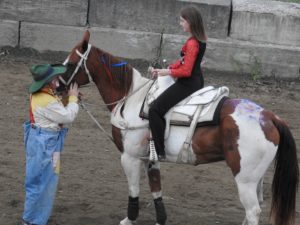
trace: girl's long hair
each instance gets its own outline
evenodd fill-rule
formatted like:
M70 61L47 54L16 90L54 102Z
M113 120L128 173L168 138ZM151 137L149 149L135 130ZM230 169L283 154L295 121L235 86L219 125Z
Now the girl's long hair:
M191 5L186 7L181 10L181 17L185 19L189 24L190 25L190 29L192 36L196 38L198 41L205 42L207 41L207 36L206 36L202 18L201 14L199 10L196 6Z

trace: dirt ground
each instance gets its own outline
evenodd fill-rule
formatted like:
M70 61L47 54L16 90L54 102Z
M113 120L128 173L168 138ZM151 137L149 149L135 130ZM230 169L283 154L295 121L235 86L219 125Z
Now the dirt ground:
M116 148L97 127L82 109L77 119L70 129L62 156L62 166L59 187L53 213L48 225L116 225L126 216L128 195L127 182L120 163L120 154ZM20 220L23 208L24 196L23 184L24 180L25 161L22 124L28 117L28 102L27 87L31 82L31 78L28 68L31 64L49 62L53 63L62 61L66 55L62 53L47 53L41 54L29 49L21 49L6 48L0 50L0 111L0 144L1 148L0 163L0 225L16 225ZM244 211L238 198L237 191L232 174L224 162L220 162L196 167L166 163L161 165L162 181L165 205L168 215L168 224L173 225L185 224L190 225L241 225L244 217ZM250 76L239 74L232 75L205 71L206 85L227 86L231 89L230 97L247 98L252 100L266 108L271 110L288 122L296 141L298 148L298 160L300 156L300 80L288 81L263 80L253 81ZM136 225L155 225L155 213L154 206L145 175L141 178L140 215ZM90 109L94 116L103 124L106 129L110 131L109 114L107 109L101 105L102 101L95 86L81 89L87 102L92 103ZM269 224L270 199L271 195L270 190L273 174L272 165L267 172L264 185L264 193L265 201L262 206L261 225ZM139 61L130 61L139 71L146 71L147 63ZM300 192L297 198L297 205L296 224L300 225Z

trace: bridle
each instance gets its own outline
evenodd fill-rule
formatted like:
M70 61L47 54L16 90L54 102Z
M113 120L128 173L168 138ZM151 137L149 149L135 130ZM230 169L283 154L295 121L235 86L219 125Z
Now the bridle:
M80 67L84 66L84 68L89 80L89 83L92 82L92 78L86 64L89 54L91 50L92 45L90 44L89 43L87 49L82 55L76 48L76 53L80 58L79 62L78 62L76 67L69 79L66 81L63 77L59 76L60 81L66 86L68 86L71 82L77 73ZM66 66L68 62L69 58L69 57L64 61L63 65Z
M89 83L92 82L92 78L89 71L87 67L87 61L92 45L88 44L87 50L82 54L76 49L75 51L76 53L80 58L79 62L78 62L76 67L69 79L66 81L63 77L59 76L60 81L67 87L71 82L77 73L79 69L79 68L84 66L84 68L89 80ZM106 106L122 104L124 102L130 97L146 86L149 82L154 82L152 81L154 80L150 79L149 80L136 89L132 91L129 95L125 96L121 99L114 102L104 104L102 104ZM90 112L85 105L81 99L80 103L82 107L89 115L96 124L109 138L111 140L114 142L112 136L106 132L104 128L101 125ZM141 126L143 127L129 127L126 129L138 129L145 128L145 126ZM70 55L64 62L63 65L65 66L67 65L69 60ZM120 66L124 65L123 61L121 64L117 64L115 65ZM105 65L105 61L102 61L103 65Z
M91 50L92 45L90 44L89 43L87 49L82 55L76 48L76 53L80 58L79 62L78 62L76 67L69 79L66 81L60 76L59 78L62 83L66 86L68 86L71 82L77 73L80 67L84 66L84 68L89 80L89 83L92 82L92 78L86 64L89 54ZM119 100L112 102L103 104L107 106L114 105L115 105L123 102L131 96L133 95L145 86L150 82L154 82L152 81L154 80L150 79L148 81L139 87L131 93L129 95L125 96ZM66 66L68 63L69 57L64 61L63 65ZM105 62L102 61L103 65L105 65ZM124 63L119 64L122 65L124 65ZM107 69L105 66L104 69L105 67L107 71ZM116 64L116 65L120 66L117 64Z

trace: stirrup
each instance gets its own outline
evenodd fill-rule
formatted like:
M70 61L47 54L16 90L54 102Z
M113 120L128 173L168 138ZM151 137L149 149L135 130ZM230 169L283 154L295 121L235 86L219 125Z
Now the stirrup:
M154 143L155 142L151 139L149 142L149 153L150 151L149 157L149 161L153 162L157 162L158 161L158 157L156 151Z

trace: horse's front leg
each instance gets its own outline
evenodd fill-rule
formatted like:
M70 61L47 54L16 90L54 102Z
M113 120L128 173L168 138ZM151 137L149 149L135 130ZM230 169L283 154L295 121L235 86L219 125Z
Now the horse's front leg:
M129 190L129 197L128 204L127 217L120 222L120 225L132 225L135 220L137 219L139 212L139 193L140 189L139 184L140 186L141 165L141 160L128 154L126 152L122 154L121 159L121 163L127 178Z
M166 212L163 201L162 196L161 180L159 163L154 163L156 164L149 163L148 166L147 170L151 192L154 199L154 203L156 212L156 225L165 225L167 218Z

